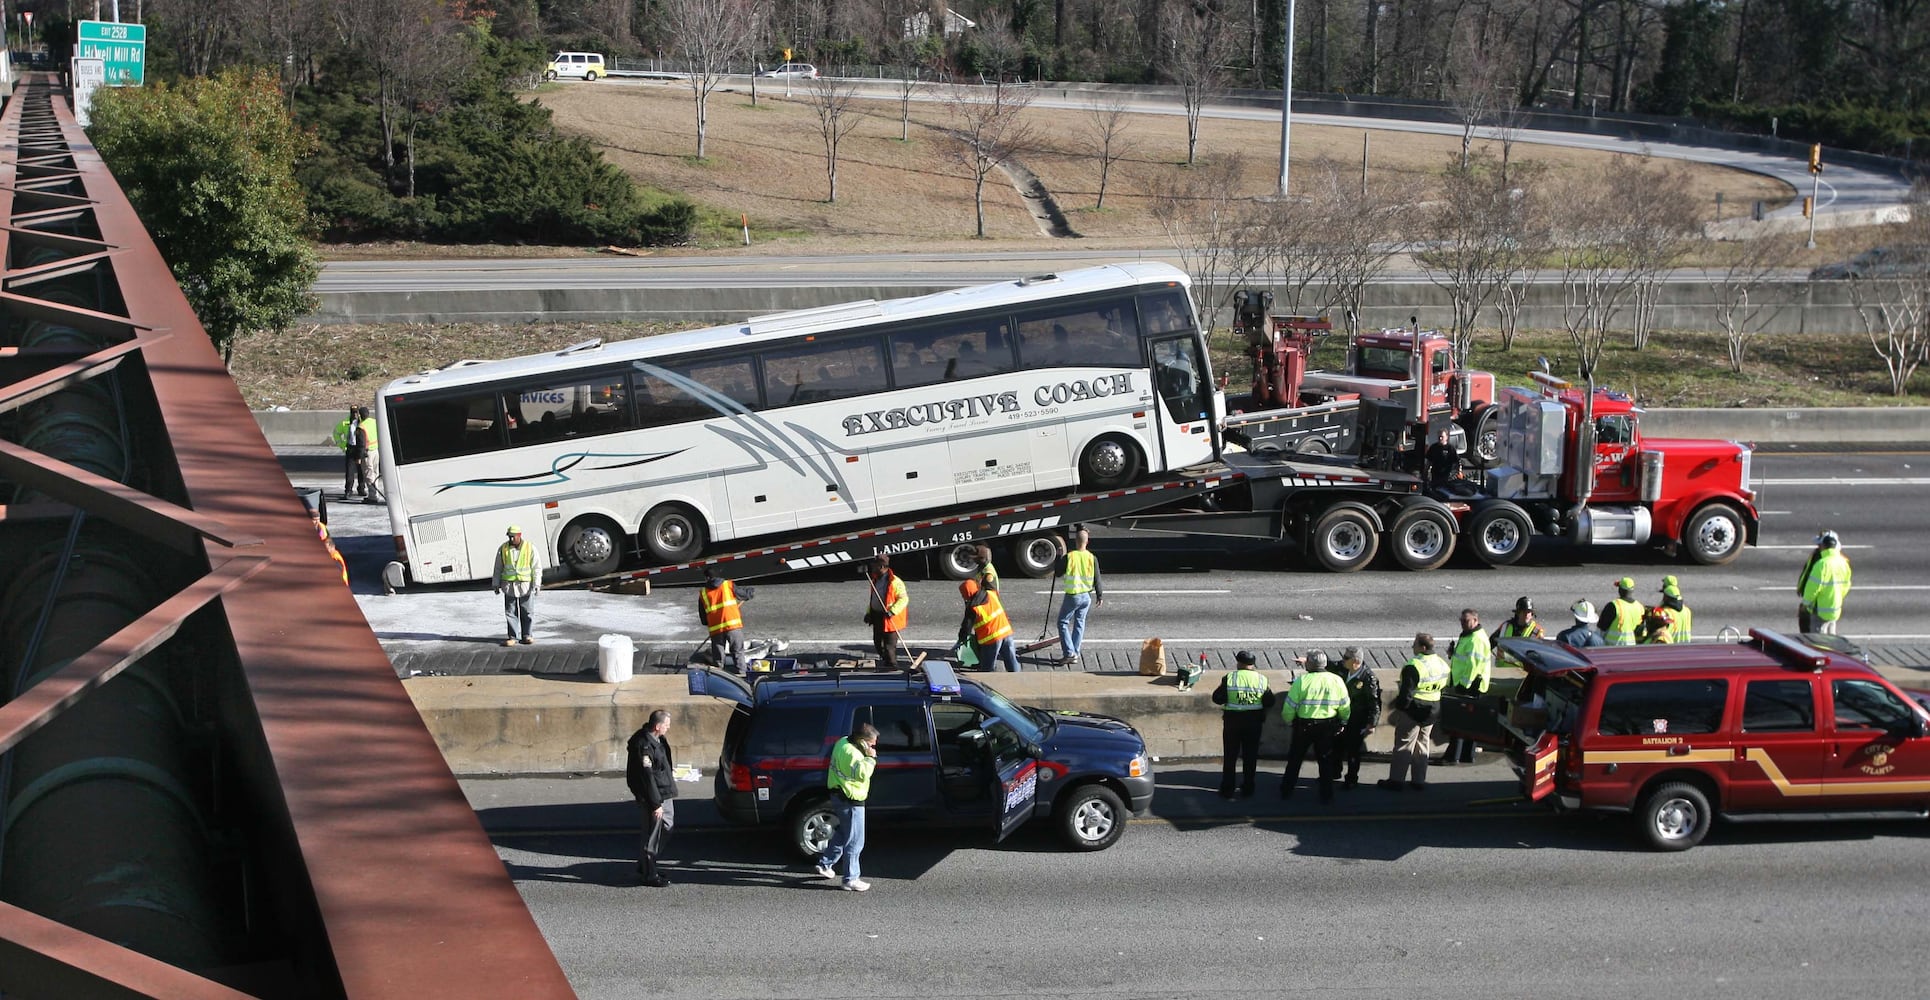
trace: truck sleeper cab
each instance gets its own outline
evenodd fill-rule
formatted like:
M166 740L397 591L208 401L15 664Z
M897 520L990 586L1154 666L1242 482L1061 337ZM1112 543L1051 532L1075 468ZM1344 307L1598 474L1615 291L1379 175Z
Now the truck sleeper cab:
M1504 747L1512 754L1526 798L1551 801L1561 811L1628 813L1639 836L1657 850L1686 850L1703 840L1716 816L1730 821L1923 818L1930 815L1930 710L1865 664L1818 636L1792 637L1757 628L1742 642L1578 649L1547 640L1505 639L1497 656L1528 674L1511 701L1490 700L1488 714L1444 718L1447 729Z
M1150 756L1138 731L1113 717L1018 706L990 688L957 676L949 664L929 661L912 670L824 670L742 676L696 667L687 674L691 694L725 698L737 706L727 726L714 783L714 801L725 820L746 825L779 826L798 854L816 857L826 846L836 825L825 782L830 749L856 722L869 722L880 731L866 822L990 828L1000 841L1028 820L1050 817L1067 846L1083 851L1103 850L1119 840L1128 819L1149 810L1154 788Z

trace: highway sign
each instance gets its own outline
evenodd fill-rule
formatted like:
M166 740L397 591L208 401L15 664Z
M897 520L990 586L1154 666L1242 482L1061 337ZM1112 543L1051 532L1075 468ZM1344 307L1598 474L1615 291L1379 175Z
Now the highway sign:
M109 86L142 86L144 76L145 25L84 20L79 22L76 55L81 58L99 58L104 66L104 83Z

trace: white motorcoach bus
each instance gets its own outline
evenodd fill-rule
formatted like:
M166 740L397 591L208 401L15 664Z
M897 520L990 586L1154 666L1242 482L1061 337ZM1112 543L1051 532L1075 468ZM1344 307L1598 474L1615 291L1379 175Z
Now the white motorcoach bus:
M992 505L1009 498L1082 486L1105 489L1211 460L1217 455L1218 400L1185 275L1168 265L1142 263L1106 266L884 302L869 301L760 317L736 324L493 362L463 362L388 383L377 398L381 468L399 559L417 583L486 579L507 525L516 524L557 564L582 577L611 572L631 549L665 565L766 540L835 533L879 519Z

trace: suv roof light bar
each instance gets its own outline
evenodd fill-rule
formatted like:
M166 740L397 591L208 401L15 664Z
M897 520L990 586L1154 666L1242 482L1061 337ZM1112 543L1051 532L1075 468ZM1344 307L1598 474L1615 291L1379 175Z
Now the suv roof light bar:
M1787 668L1814 672L1822 670L1830 660L1828 654L1813 647L1801 640L1770 629L1751 628L1749 632L1750 640L1761 648L1763 652L1774 657Z

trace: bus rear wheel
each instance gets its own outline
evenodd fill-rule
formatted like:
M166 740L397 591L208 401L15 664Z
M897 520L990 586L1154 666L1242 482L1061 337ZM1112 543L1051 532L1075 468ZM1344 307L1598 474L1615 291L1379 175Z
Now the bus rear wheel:
M702 519L694 510L681 504L671 503L653 508L645 518L640 540L644 549L653 561L660 564L678 564L693 560L700 554L706 541L706 533Z
M621 541L622 531L614 525L601 517L586 517L573 522L562 532L559 541L559 556L574 577L581 578L600 576L614 571L620 563L622 552Z
M1083 485L1097 489L1109 489L1129 484L1138 477L1140 470L1139 452L1134 443L1118 435L1106 435L1092 441L1082 454L1079 465L1080 480Z

